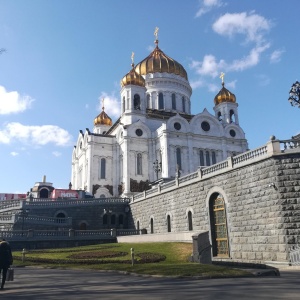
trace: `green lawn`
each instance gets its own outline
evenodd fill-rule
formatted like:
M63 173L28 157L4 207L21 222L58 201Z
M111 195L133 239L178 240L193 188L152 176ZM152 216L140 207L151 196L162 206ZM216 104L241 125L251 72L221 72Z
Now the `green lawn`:
M212 265L207 265L196 263L190 263L188 259L192 252L192 244L186 243L139 243L133 244L122 243L118 244L103 244L70 248L37 250L27 251L24 262L22 262L22 255L21 251L17 251L13 252L15 266L40 266L56 268L75 268L101 270L112 270L136 273L141 274L175 276L225 277L230 276L245 276L250 274L242 270L234 269ZM131 254L131 248L134 248L135 260L134 265L132 265Z

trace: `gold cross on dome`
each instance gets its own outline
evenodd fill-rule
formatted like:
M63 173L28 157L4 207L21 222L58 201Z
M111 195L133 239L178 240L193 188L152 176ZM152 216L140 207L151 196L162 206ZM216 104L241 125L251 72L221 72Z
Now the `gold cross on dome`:
M102 98L102 110L104 110L104 98Z
M220 77L222 81L222 84L224 84L224 79L225 73L221 72Z
M134 63L134 55L135 55L133 51L131 56L132 64Z
M159 29L160 28L156 27L154 33L154 34L156 38L157 41L158 38L158 33Z

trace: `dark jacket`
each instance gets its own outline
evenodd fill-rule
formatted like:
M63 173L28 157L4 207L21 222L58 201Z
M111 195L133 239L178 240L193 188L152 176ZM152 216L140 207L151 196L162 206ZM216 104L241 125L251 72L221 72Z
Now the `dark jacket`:
M11 250L10 246L7 241L4 241L0 242L0 267L3 268L7 268L13 263L13 259Z

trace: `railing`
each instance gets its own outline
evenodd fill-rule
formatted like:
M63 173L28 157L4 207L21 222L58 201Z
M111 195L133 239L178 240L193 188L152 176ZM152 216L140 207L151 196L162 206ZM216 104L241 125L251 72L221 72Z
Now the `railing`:
M300 139L291 139L289 140L282 140L278 141L280 142L280 147L283 153L284 152L287 150L290 150L298 148L300 148Z
M298 245L295 246L290 249L290 263L292 266L296 265L300 265L300 246Z
M198 171L179 178L177 182L179 186L184 184L188 184L195 179L202 180L221 173L219 172L226 172L233 169L253 163L255 161L259 161L265 159L274 155L279 155L285 153L289 150L300 150L300 139L283 140L281 141L275 139L273 136L270 141L266 145L229 158L223 161L208 167L198 169ZM134 201L141 199L155 193L159 193L164 190L172 187L177 188L176 180L172 180L159 186L155 186L151 189L139 194L135 194L132 198L133 202Z
M133 235L137 235L141 233L141 230L117 229L112 229L90 230L76 230L70 229L68 230L36 230L4 231L0 231L0 238L4 238L9 241L20 241L24 240L31 241L54 240L69 240L71 239L80 240L110 239L118 236Z
M63 225L71 226L72 224L72 218L68 217L69 218L59 218L43 216L38 216L32 215L24 216L20 213L21 214L16 214L14 219L16 223L17 222L26 222L26 224L30 223L31 224L42 224L46 225L46 224L50 225L54 225L58 226ZM1 219L0 217L0 221L1 223Z

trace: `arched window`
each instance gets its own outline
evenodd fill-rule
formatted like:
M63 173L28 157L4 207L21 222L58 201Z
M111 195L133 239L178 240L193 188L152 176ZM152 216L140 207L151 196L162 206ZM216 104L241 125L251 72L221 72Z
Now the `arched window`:
M216 154L213 150L212 155L212 164L216 164Z
M235 115L233 110L230 110L230 123L236 122L235 121Z
M137 227L136 225L138 231L139 229L140 231L140 223L141 222L137 221Z
M116 217L113 213L113 215L111 215L111 225L115 225L116 223Z
M125 112L125 97L123 97L122 104L122 112Z
M140 96L137 94L134 95L134 101L133 99L134 105L134 109L136 110L140 110L140 103L141 105L140 100Z
M119 163L120 167L120 179L122 182L123 174L123 155L120 155Z
M176 96L173 92L172 97L172 109L175 110L176 110Z
M158 109L164 109L164 98L162 93L159 93L159 101L158 105L159 103L158 107L159 105Z
M106 177L106 159L104 158L102 158L100 164L100 179L105 179Z
M218 112L218 120L221 121L222 121L223 118L221 112Z
M147 94L147 108L151 109L149 108L151 108L151 105L150 100L151 102L150 98L150 94Z
M167 228L168 232L171 232L171 219L169 214L167 217Z
M210 217L212 240L213 256L228 257L229 255L228 239L227 228L226 214L225 207L225 202L222 195L214 192L210 199Z
M58 213L56 216L56 218L66 218L66 215L65 214L61 212L62 213Z
M192 213L190 210L188 213L188 230L191 231L193 230L193 226Z
M109 215L105 214L103 216L103 225L108 225L108 216Z
M152 234L154 233L154 229L153 218L151 218L150 223L150 230Z
M186 112L185 102L185 98L183 96L182 99L182 108L183 112Z
M209 166L211 165L210 160L210 155L209 151L206 151L206 165Z
M123 225L124 223L124 216L123 215L119 215L118 221L119 225Z
M137 155L137 161L136 159L137 163L137 175L142 175L142 155L143 154L139 153Z
M40 193L40 198L48 198L49 194L48 196L49 192L48 189L44 188L40 190L39 195Z
M107 197L103 194L101 194L99 198L105 198Z
M176 148L176 160L179 170L183 169L182 168L181 161L181 150L180 148Z
M204 155L203 150L200 150L200 154L199 152L200 158L200 166L204 166L205 165L204 160Z

